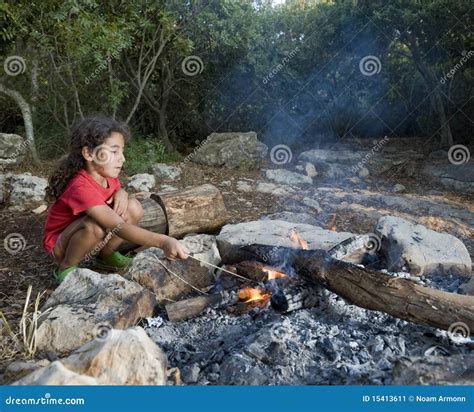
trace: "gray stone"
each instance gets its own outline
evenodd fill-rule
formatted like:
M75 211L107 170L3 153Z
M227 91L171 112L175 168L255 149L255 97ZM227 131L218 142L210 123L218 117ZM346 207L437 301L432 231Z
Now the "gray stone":
M363 178L365 178L369 176L369 174L370 174L368 169L364 167L363 168L362 166L358 172L358 177Z
M294 191L290 186L284 185L278 185L274 183L268 182L257 182L256 186L255 191L262 193L269 194L276 196L287 196L293 193Z
M465 283L460 286L460 292L467 295L471 295L474 296L474 277L471 277L468 282Z
M155 177L156 182L160 183L163 182L175 182L180 180L182 171L179 167L175 166L168 165L163 163L156 163L151 166L150 171Z
M133 191L138 192L147 192L151 190L156 184L155 176L150 174L142 173L144 174L138 174L131 176L127 185L127 188Z
M474 385L474 355L455 354L450 356L401 357L396 362L393 369L393 384L398 385Z
M433 183L437 183L447 189L474 193L474 162L471 160L470 162L463 164L456 165L452 164L434 165L427 165L423 170L423 174L429 178Z
M272 220L280 220L288 222L297 223L301 223L316 226L321 226L321 222L311 215L306 213L297 213L286 211L282 212L269 215L265 218ZM266 219L261 219L264 220Z
M17 165L22 162L27 151L28 147L26 140L20 136L15 134L10 134L0 133L0 167L9 168Z
M52 294L41 309L42 315L37 332L37 346L39 350L60 353L65 353L74 350L95 337L100 338L106 337L112 328L123 329L133 325L142 318L152 315L156 304L156 299L153 294L136 283L127 280L117 274L101 274L83 268L71 272Z
M302 199L302 203L311 208L315 210L318 214L322 212L322 209L318 201L315 200L308 197L306 197Z
M406 187L404 185L400 184L396 184L393 188L393 192L396 193L398 193L406 191Z
M236 188L238 191L245 192L249 192L253 191L253 187L252 186L249 182L245 181L238 181L236 184Z
M250 132L246 133L211 133L207 138L192 155L191 160L196 163L212 166L224 166L229 168L244 167L256 167L266 155L268 150L267 146L258 140L255 132Z
M264 385L268 380L265 370L261 365L252 358L245 355L235 354L225 358L221 365L220 384L225 385Z
M100 384L109 385L113 384L120 385L167 385L167 358L161 349L152 341L141 327L134 327L126 330L112 329L105 337L94 339L75 351L68 357L61 360L65 367L76 373L93 377Z
M31 173L25 173L21 174L17 174L7 175L7 186L10 193L8 203L9 210L23 211L36 208L37 207L44 203L45 190L48 184L46 179L31 175Z
M436 271L447 272L453 270L460 273L471 273L471 258L464 244L454 236L444 233L439 233L428 229L424 226L413 224L401 218L390 216L380 218L373 232L381 238L381 251L386 257L389 270L396 271L401 270L405 266L410 273L419 275Z
M312 184L312 178L310 177L284 169L268 169L264 172L266 173L266 178L275 181L275 182L289 185L308 184Z
M196 364L192 364L194 365L186 365L181 371L181 377L184 382L188 384L193 384L197 382L199 377L200 369L198 365Z
M78 374L68 369L59 361L55 361L48 366L40 369L13 383L13 385L98 385L98 383L93 377Z

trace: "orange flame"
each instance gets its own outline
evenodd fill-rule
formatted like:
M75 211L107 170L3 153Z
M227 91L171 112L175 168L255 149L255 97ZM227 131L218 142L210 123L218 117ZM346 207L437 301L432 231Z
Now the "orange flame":
M245 301L245 303L267 299L271 296L270 295L262 292L260 289L252 288L244 288L239 291L239 299Z
M268 275L268 280L284 278L288 277L285 273L279 272L270 268L265 268L261 269Z
M298 246L303 249L306 250L308 249L308 243L302 238L300 236L295 229L292 229L289 235L290 240Z

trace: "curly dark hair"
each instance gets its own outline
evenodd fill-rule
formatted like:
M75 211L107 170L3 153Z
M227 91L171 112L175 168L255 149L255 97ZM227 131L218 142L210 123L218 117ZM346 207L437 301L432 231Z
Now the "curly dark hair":
M122 134L126 142L129 139L130 133L127 125L111 118L99 116L84 118L74 129L71 135L70 146L70 152L66 158L62 160L57 168L49 179L48 186L46 189L45 201L49 202L53 202L57 200L64 191L68 183L81 169L85 168L85 160L82 154L82 147L87 146L91 152L98 146L102 144L114 132Z

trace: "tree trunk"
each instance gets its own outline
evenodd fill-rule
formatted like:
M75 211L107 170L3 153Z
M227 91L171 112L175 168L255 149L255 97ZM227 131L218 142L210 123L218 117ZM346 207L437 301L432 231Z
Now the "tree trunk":
M34 131L32 119L32 115L30 106L20 93L14 90L8 88L4 85L0 83L0 92L5 94L12 98L16 102L20 109L22 113L23 118L25 127L26 139L26 143L31 153L33 161L38 166L40 162L37 153L35 145L34 135Z
M429 65L424 62L419 49L416 37L412 34L407 34L402 38L406 39L404 42L409 48L416 66L427 86L433 108L439 119L441 136L441 145L447 147L453 145L453 138L449 122L441 93L438 88L440 85L433 71Z

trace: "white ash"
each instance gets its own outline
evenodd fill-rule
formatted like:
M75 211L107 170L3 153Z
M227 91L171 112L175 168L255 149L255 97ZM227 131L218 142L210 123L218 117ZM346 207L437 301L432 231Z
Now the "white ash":
M148 319L147 333L167 354L170 366L181 368L184 383L202 385L275 385L284 384L295 385L318 384L324 385L361 384L392 384L392 367L398 358L405 356L423 356L428 349L436 347L431 353L441 356L460 353L474 353L474 345L454 343L447 334L434 328L420 326L397 319L389 315L348 304L335 294L326 291L319 306L308 310L299 310L286 315L279 314L270 308L254 309L249 313L238 316L230 315L224 310L209 309L198 318L176 323L170 322L161 317Z

